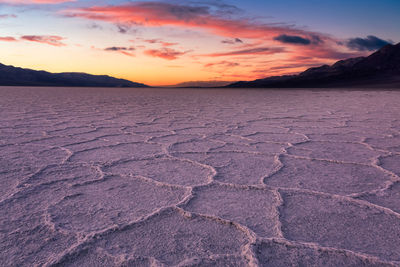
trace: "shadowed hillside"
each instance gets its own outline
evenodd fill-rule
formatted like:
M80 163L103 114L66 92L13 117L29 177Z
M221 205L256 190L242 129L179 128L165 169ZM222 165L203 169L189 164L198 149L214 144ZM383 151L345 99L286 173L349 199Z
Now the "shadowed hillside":
M380 86L387 87L400 87L400 43L396 45L387 45L382 48L371 55L367 57L351 58L346 60L342 60L337 62L331 66L326 65L319 67L309 69L297 75L287 76L279 76L266 78L248 82L238 82L230 85L227 87L246 88L302 88L333 87L359 87L357 86L376 87Z
M8 66L0 64L0 86L47 86L80 87L149 87L141 83L137 83L104 75L92 75L84 73L52 73L44 71L39 71Z

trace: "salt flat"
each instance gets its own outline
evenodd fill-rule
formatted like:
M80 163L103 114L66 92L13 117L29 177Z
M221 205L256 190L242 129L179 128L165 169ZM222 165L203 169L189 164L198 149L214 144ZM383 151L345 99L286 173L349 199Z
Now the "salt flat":
M4 88L0 92L0 266L246 266L400 266L400 91L292 90L133 89L85 88Z

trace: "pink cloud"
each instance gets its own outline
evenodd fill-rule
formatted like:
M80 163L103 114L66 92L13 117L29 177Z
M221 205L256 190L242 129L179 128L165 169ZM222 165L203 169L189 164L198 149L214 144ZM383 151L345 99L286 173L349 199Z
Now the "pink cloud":
M281 24L266 24L254 22L253 20L241 18L240 19L226 18L220 15L213 14L207 5L200 6L182 5L163 2L149 2L139 1L126 4L110 6L94 6L86 8L71 9L62 11L64 15L68 16L109 22L118 25L140 25L150 27L171 26L186 29L195 29L205 31L225 38L227 37L244 50L210 54L210 56L231 56L249 54L257 55L264 54L270 54L280 52L273 49L263 47L268 41L271 45L279 43L279 45L288 48L285 52L300 55L311 55L314 57L318 57L330 59L344 58L349 55L347 50L338 46L336 39L328 35L296 28L297 27ZM164 47L175 45L174 43L163 42L155 39L146 41L153 43L159 43ZM243 44L241 39L253 39L250 43ZM303 43L300 47L299 42Z
M264 70L266 76L271 74L266 72L267 68L260 60L273 54L282 53L279 62L274 60L269 67L285 64L285 68L269 69L277 74L291 73L299 71L300 66L295 64L302 62L295 58L308 58L308 62L323 62L330 63L334 60L361 55L350 51L347 47L340 45L339 40L329 35L298 28L290 25L261 23L250 19L243 18L225 17L206 4L201 4L201 1L196 1L197 5L177 4L165 1L135 1L129 3L111 6L103 5L65 10L61 13L67 16L107 22L117 25L152 27L174 27L185 30L195 30L209 33L221 37L221 43L232 45L229 50L193 56L202 66L226 69L235 65L201 62L209 57L213 58L226 57L231 61L237 62L249 74L254 66L246 66L247 61L256 64L261 63L256 66L260 71ZM151 49L141 46L135 45L136 48L144 48L144 53L149 56L161 58L168 60L174 60L187 53L170 48L176 43L165 42L159 39L140 40L139 41L162 46L158 49ZM227 57L235 57L235 60L231 60Z
M119 53L120 53L127 56L134 57L136 56L133 54L134 53L123 51L119 51Z
M272 47L274 48L266 47L259 47L257 48L246 49L224 52L215 53L204 55L205 56L214 57L233 56L238 56L257 55L261 55L259 54L266 55L270 55L272 54L285 52L285 49L280 47Z
M168 47L178 45L178 43L164 42L160 42L160 44L164 47Z
M5 36L7 37L0 37L0 41L13 42L19 41L15 38L13 37Z
M240 63L228 61L219 61L221 62L209 63L204 65L205 68L208 68L216 66L227 68L231 68L235 67L240 66Z
M15 18L18 16L14 14L0 14L0 19Z
M19 5L24 4L56 4L68 2L74 2L77 0L0 0L0 3L11 4Z
M47 35L26 35L21 37L22 40L34 42L42 43L54 46L64 46L67 45L62 42L65 38L59 36Z
M137 40L129 40L130 42L135 43L139 41L140 42L142 42L150 44L158 44L162 46L163 47L169 47L179 45L179 43L172 42L168 42L161 39L144 39L139 37L135 39Z
M196 28L205 30L221 36L232 37L264 39L271 38L284 33L289 34L300 34L306 36L311 35L315 37L316 33L309 32L288 26L280 26L255 23L245 19L228 19L212 14L207 6L193 6L179 5L163 2L144 2L140 1L122 5L108 6L95 6L87 8L73 9L64 12L67 16L78 17L94 20L98 20L121 24L130 24L150 26L156 27L161 26L172 26L188 28Z
M166 47L178 45L178 43L175 43L167 42L157 39L147 39L149 40L144 40L144 42L152 44L161 44L161 46Z
M184 52L178 51L170 48L164 47L166 48L156 49L152 49L144 51L145 54L149 56L156 57L168 60L174 60L183 55L187 53L188 52Z
M316 58L325 59L337 60L344 59L352 57L366 56L368 54L364 52L354 52L344 51L344 50L337 47L330 46L328 45L324 45L326 46L321 46L317 47L313 46L299 49L296 50L296 52L295 56L299 57L299 56Z

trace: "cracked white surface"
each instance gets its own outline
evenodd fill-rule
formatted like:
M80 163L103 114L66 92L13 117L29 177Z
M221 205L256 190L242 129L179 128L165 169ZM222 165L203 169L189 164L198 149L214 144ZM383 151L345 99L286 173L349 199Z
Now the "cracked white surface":
M395 91L207 90L73 88L0 88L0 266L216 266L400 266L400 138L400 93Z

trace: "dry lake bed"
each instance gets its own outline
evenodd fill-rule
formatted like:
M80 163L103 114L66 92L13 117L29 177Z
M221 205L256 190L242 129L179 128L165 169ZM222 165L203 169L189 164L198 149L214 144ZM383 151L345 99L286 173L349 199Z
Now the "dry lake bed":
M292 90L132 89L91 88L3 88L0 93L0 266L400 266L400 91Z

